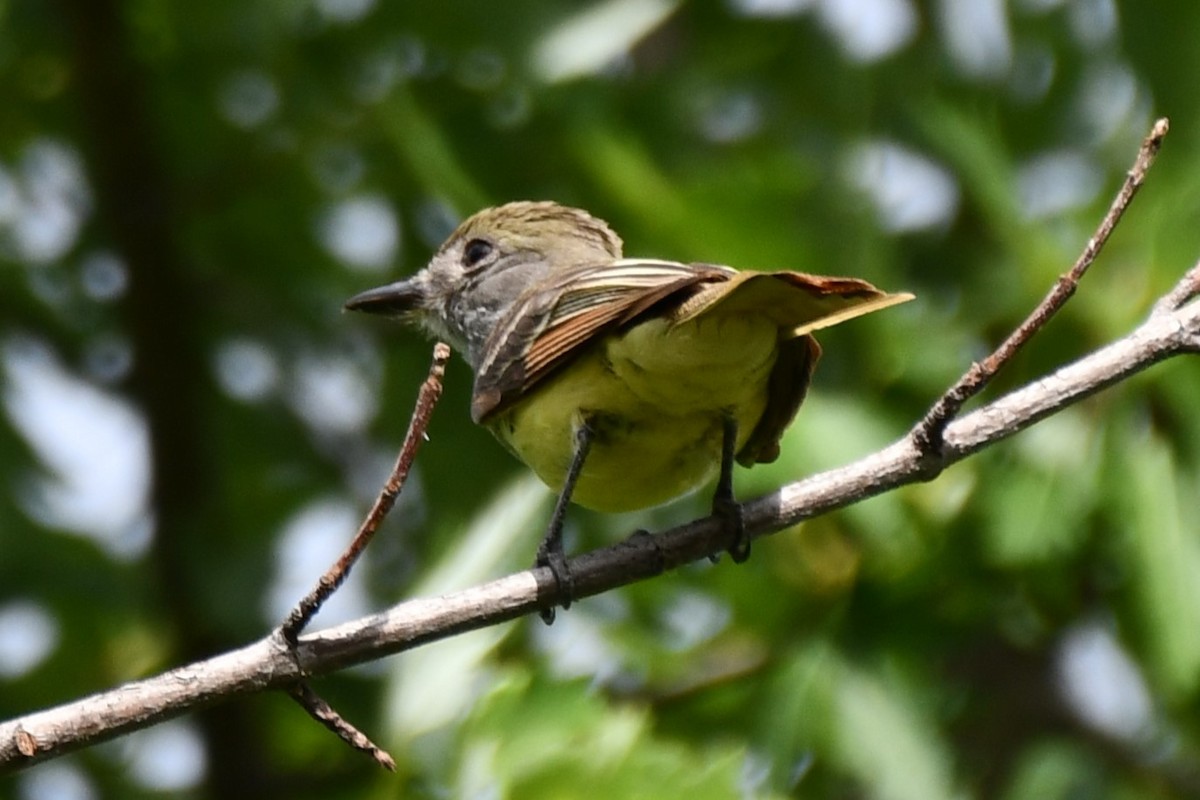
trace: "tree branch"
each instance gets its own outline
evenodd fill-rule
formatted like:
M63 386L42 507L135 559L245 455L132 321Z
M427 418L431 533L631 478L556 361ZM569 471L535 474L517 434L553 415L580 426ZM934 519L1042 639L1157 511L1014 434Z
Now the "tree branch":
M983 390L994 377L1065 304L1074 294L1081 280L1098 256L1143 183L1169 130L1169 121L1165 117L1157 120L1144 140L1126 177L1094 234L1088 241L1072 268L1058 279L1045 298L991 355L979 362L973 363L966 373L940 397L915 429L916 441L922 450L939 450L943 445L943 434L949 421L957 416L964 404Z
M270 689L289 689L308 678L519 617L560 601L548 568L516 573L479 586L438 597L411 599L387 611L301 637L293 654L278 632L235 651L0 724L0 770L13 770L242 694ZM946 425L943 448L933 453L920 447L915 432L857 462L788 485L745 505L746 532L757 537L906 484L931 479L946 467L1164 359L1200 350L1200 263L1157 303L1147 321L1127 336L1035 382ZM652 536L641 536L574 558L570 564L576 598L594 595L706 557L723 546L720 522L706 517Z
M337 588L400 490L436 397L448 350L440 344L394 474L348 551L278 630L248 647L0 725L0 769L15 769L247 692L281 687L345 740L387 766L392 760L309 689L306 679L562 603L559 586L548 568L534 569L441 597L410 600L385 612L296 639L321 602ZM1128 336L955 422L958 411L1069 298L1141 185L1168 129L1164 118L1155 124L1103 221L1074 266L1011 336L990 357L975 365L946 392L907 436L877 453L846 466L799 481L743 506L746 533L754 538L912 482L932 479L949 465L1163 359L1200 349L1200 264L1192 268L1173 289L1156 303L1147 321ZM594 595L708 556L726 547L724 526L714 518L704 518L655 535L639 535L571 561L574 598Z

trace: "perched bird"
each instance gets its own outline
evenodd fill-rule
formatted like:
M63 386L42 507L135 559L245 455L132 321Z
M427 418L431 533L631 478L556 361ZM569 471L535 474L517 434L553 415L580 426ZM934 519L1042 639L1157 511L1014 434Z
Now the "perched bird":
M571 581L562 551L561 526L568 501L601 511L625 511L655 506L691 491L718 476L713 509L729 526L729 551L736 561L748 557L749 543L732 490L733 461L748 466L777 458L780 438L803 401L820 349L811 332L912 299L910 293L886 294L863 280L785 272L741 272L722 266L622 257L622 241L608 225L585 211L549 202L514 202L477 212L453 232L426 267L411 277L355 296L344 307L413 321L462 352L475 373L471 414L560 496L537 562L550 567L569 606Z

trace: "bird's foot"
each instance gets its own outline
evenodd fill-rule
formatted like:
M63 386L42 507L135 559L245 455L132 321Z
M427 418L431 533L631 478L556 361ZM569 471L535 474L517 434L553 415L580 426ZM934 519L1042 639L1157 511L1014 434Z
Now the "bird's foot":
M565 610L569 609L573 599L574 581L567 561L560 545L556 548L548 545L546 541L539 548L534 567L545 567L549 569L555 581L557 590L556 594L561 601L561 607ZM540 619L547 625L552 625L556 618L556 607L552 605L539 610Z
M727 550L732 560L736 563L743 563L749 558L751 550L751 541L746 531L742 504L737 502L731 495L725 496L719 495L714 497L712 510L714 516L721 520L722 526L726 533L726 539L729 543ZM713 561L717 559L717 554L713 554Z

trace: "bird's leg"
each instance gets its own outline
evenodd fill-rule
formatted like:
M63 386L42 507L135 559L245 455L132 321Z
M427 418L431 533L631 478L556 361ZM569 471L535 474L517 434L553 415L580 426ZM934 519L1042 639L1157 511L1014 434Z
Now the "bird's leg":
M562 529L567 508L589 451L593 436L593 428L585 421L575 430L575 441L573 457L568 469L544 538L538 549L535 567L549 567L558 587L563 609L568 609L572 601L573 581L563 552ZM554 623L555 607L541 609L540 616L547 625Z
M713 515L721 519L729 535L730 544L728 549L731 559L736 563L743 563L750 555L750 540L745 531L742 505L735 500L733 489L733 474L738 424L732 414L726 412L723 416L723 435L720 471L712 505Z

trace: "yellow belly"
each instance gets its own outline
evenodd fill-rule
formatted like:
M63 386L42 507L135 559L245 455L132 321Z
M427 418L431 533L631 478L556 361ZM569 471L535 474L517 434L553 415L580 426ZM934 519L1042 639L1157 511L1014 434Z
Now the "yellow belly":
M576 431L585 419L594 431L591 448L572 500L591 509L610 512L634 510L658 505L695 489L713 477L719 467L724 414L731 413L738 424L738 449L746 441L766 406L769 376L777 355L777 327L761 317L708 315L675 328L660 320L651 320L601 342L488 424L495 434L552 489L560 489L573 454Z

